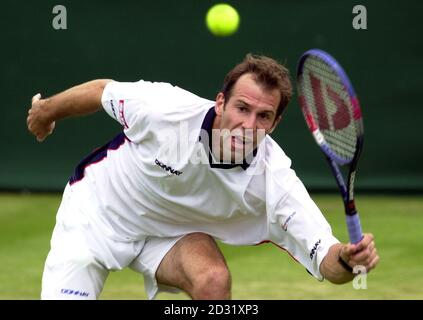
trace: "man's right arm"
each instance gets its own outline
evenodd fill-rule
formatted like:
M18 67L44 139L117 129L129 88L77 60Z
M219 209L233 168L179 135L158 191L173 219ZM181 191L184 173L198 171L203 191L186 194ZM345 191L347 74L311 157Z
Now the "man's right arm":
M41 142L54 130L55 125L55 121L68 117L87 115L96 112L102 108L101 99L105 86L112 80L106 79L95 80L78 85L58 94L46 99L42 99L40 94L35 95L32 99L31 109L28 111L27 124L29 131L36 136L37 140Z

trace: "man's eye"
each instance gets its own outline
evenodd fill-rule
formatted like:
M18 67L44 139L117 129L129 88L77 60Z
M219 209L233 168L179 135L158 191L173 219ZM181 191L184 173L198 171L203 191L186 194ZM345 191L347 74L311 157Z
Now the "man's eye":
M238 107L238 109L242 112L246 112L247 110L247 108L242 106Z
M264 114L259 114L259 116L260 118L265 120L269 119L269 115L266 113L262 113Z

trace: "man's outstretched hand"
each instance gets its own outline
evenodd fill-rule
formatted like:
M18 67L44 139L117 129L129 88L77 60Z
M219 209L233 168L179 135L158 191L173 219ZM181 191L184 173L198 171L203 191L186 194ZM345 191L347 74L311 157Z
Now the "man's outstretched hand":
M41 99L41 94L39 93L32 97L32 101L31 106L28 112L27 123L28 130L36 137L37 141L42 142L46 137L52 133L55 127L55 121L51 121L48 117L48 115L46 111L45 100Z

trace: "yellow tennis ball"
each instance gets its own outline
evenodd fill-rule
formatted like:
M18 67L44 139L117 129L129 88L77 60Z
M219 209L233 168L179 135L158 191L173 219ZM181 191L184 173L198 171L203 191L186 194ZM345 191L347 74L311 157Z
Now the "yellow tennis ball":
M239 14L233 7L228 4L221 3L213 6L208 10L206 17L206 24L211 33L216 36L227 36L231 35L236 32L239 26L240 20Z

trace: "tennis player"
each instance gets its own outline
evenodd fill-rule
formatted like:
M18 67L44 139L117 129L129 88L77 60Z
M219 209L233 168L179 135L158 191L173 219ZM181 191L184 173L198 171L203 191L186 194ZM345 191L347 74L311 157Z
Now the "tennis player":
M123 131L106 144L94 151L79 163L65 188L51 242L51 249L46 260L42 283L41 299L95 299L99 297L109 272L128 267L144 275L147 296L152 300L159 291L185 291L192 299L229 299L231 295L231 276L224 258L216 243L216 239L232 245L252 245L271 242L284 249L315 278L341 284L353 280L353 266L360 265L371 271L379 260L372 235L367 233L358 245L342 244L333 236L330 226L292 169L290 160L275 141L269 135L279 123L291 97L292 89L287 69L269 57L249 55L226 75L222 90L213 102L168 83L141 81L131 83L108 80L96 80L76 86L47 99L38 94L33 97L27 120L28 129L41 142L54 130L56 120L90 114L103 109L123 126Z

